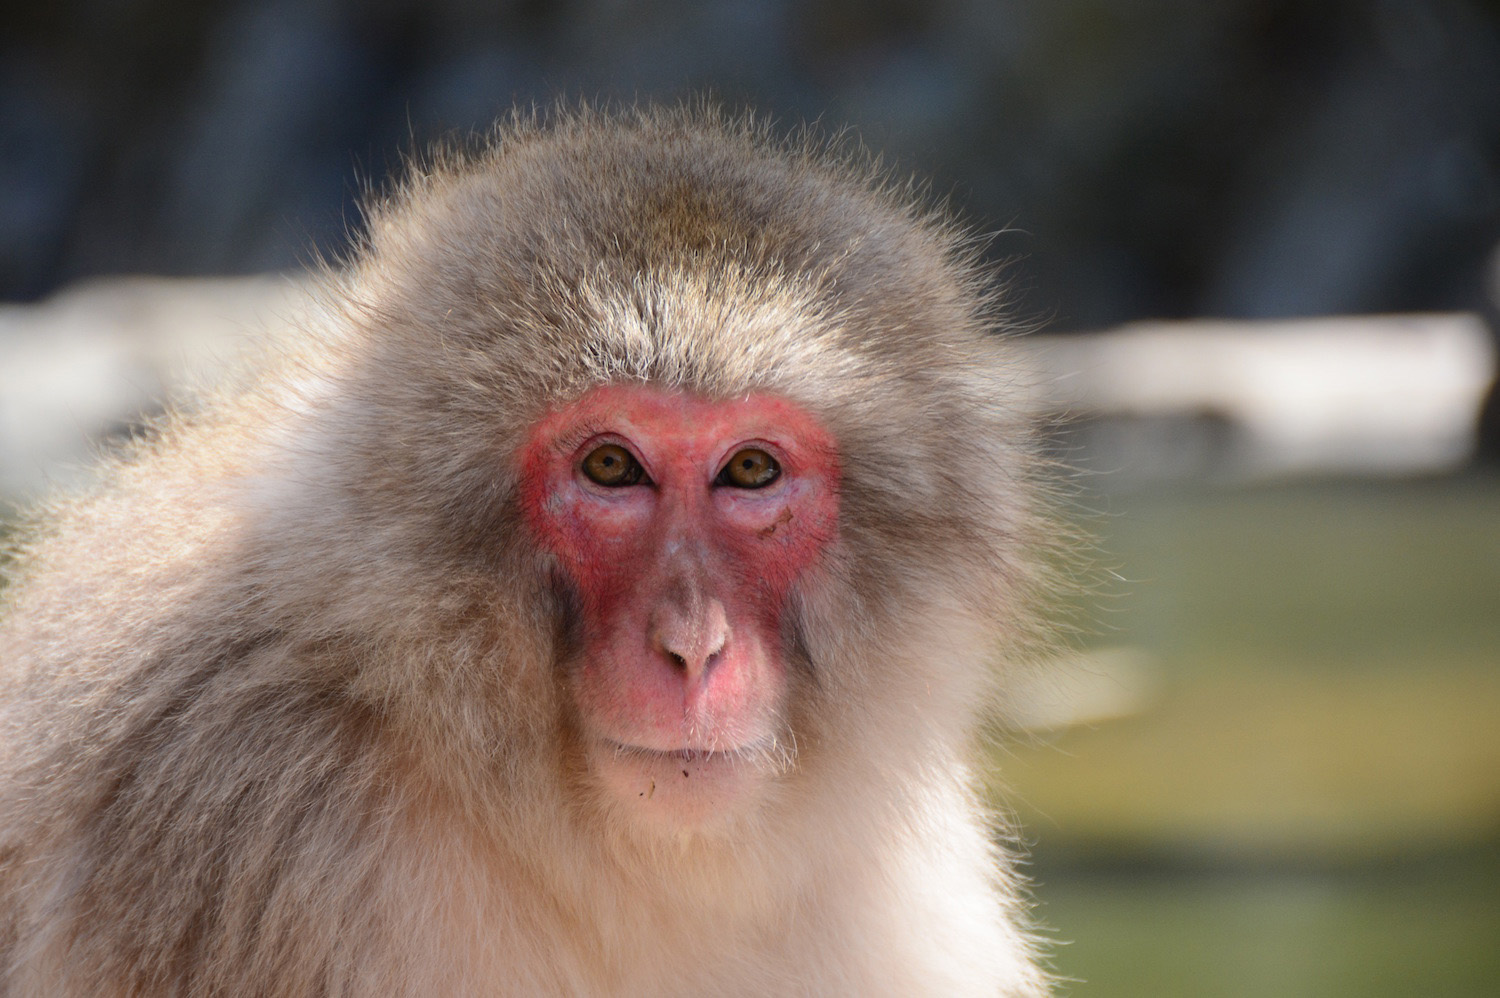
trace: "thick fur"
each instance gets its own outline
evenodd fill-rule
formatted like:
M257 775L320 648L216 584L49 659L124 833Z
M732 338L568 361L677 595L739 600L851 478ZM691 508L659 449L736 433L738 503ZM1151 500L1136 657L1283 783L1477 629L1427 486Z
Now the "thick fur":
M673 110L515 120L481 148L441 156L372 209L367 245L325 285L323 319L292 335L243 388L170 425L111 468L91 496L53 504L20 545L0 627L0 986L9 995L1042 995L1047 989L1031 955L1015 876L977 799L971 765L984 708L1005 681L1004 657L1032 632L1042 526L1035 513L1033 441L982 274L962 233L848 159L703 110ZM794 593L785 642L796 672L787 721L797 743L766 807L727 830L664 839L639 829L586 789L562 681L571 614L518 515L514 453L541 414L609 381L648 382L723 399L760 391L793 398L835 434L843 476L838 539Z

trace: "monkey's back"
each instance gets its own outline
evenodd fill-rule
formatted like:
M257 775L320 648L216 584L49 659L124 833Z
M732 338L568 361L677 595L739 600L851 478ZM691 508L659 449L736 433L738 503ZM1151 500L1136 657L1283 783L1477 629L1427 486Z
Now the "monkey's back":
M325 862L331 862L359 819L327 813L338 796L361 792L350 753L362 744L359 713L329 700L313 676L299 683L277 666L293 653L285 635L263 625L250 610L255 586L238 584L244 524L231 500L250 474L245 426L221 419L210 425L179 425L108 470L92 494L54 504L19 553L19 566L0 618L0 979L18 993L83 993L113 980L133 992L181 993L186 981L213 979L208 968L189 968L207 951L231 960L231 941L265 937L225 921L275 910L274 895L315 838ZM304 870L308 885L330 880L328 866ZM298 925L302 947L314 926Z

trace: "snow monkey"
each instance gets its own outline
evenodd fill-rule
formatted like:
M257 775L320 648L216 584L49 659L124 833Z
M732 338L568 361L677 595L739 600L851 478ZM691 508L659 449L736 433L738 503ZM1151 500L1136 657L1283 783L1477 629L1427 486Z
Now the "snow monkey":
M319 310L243 378L110 462L91 491L48 504L19 535L0 623L0 993L17 996L1045 995L1020 884L974 783L978 734L1037 618L1050 533L1036 498L1045 478L991 279L969 235L854 154L704 107L518 116L487 141L432 156L372 203L359 247L323 280Z

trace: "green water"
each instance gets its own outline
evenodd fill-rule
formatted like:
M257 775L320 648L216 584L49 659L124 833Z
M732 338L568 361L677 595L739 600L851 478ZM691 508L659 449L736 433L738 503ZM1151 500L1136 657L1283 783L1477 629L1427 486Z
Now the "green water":
M1040 916L1060 942L1053 959L1069 994L1102 998L1362 998L1500 995L1500 481L1478 477L1409 483L1323 483L1232 491L1188 489L1100 498L1102 546L1125 579L1105 601L1099 644L1131 646L1150 664L1156 696L1135 716L1093 723L1011 748L995 758L1033 846Z
M1500 980L1500 867L1493 854L1440 864L1331 873L1239 870L1230 874L1041 872L1042 916L1065 945L1054 950L1058 971L1075 981L1061 990L1081 998L1330 998L1424 998L1440 996L1492 998Z

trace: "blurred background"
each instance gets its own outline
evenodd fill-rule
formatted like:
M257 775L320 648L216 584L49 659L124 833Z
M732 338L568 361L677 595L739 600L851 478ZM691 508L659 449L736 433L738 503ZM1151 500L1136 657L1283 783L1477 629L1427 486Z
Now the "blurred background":
M67 483L99 442L130 433L171 393L225 361L258 326L296 311L300 265L346 246L361 194L433 138L482 130L509 107L558 98L672 99L705 90L792 127L807 119L853 133L988 234L1024 314L1042 328L1020 342L1044 375L1040 401L1065 420L1055 447L1077 471L1077 515L1098 538L1099 579L1080 613L1090 623L1044 686L1021 691L994 756L993 784L1022 821L1057 969L1077 996L1494 996L1500 970L1500 422L1494 393L1500 215L1500 3L1486 0L489 0L62 0L7 6L0 18L0 523L41 489Z

